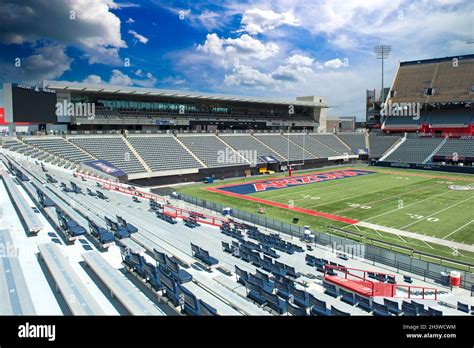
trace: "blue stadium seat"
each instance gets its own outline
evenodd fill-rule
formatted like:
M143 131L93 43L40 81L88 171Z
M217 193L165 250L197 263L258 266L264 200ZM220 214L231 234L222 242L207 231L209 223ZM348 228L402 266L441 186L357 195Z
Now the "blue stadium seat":
M222 247L224 252L231 253L232 253L232 250L229 244L229 243L222 241L221 244L222 242Z
M218 315L217 310L208 304L201 300L199 300L199 301L201 308L201 315L206 316L216 316Z
M165 271L165 273L170 274L172 278L178 282L180 284L186 283L187 282L192 281L192 275L180 268L176 261L173 260L166 255L165 256L165 262L166 260L164 267L162 265L161 269Z
M266 301L266 305L280 314L285 314L287 311L287 306L285 301L276 295L268 292L266 291L262 291L262 295L264 300Z
M374 302L372 304L373 310L373 314L377 316L391 316L387 306Z
M287 307L287 312L292 315L295 316L308 316L307 308L303 308L292 304L289 302L286 303Z
M465 304L458 301L457 304L457 308L458 310L463 312L469 314L470 312L468 304Z
M310 303L311 305L310 314L314 316L329 316L331 315L331 311L327 309L326 302L325 302L316 298L312 295L310 293Z
M237 282L242 284L245 285L249 278L247 272L241 269L237 266L235 266L235 272L237 276Z
M251 299L261 305L265 304L266 300L263 298L262 293L263 292L260 286L250 283L252 282L247 282L246 285L247 293L247 297Z
M357 303L354 297L354 294L350 292L346 291L342 289L339 289L339 293L341 296L341 300L353 306L354 305Z
M178 285L176 281L171 277L164 273L162 273L161 276L161 281L164 287L165 291L165 297L171 301L175 307L176 306L182 305L183 300L182 299L180 295L181 293Z
M410 283L413 283L413 281L411 277L409 276L404 275L403 278L404 278L404 282L412 284Z
M384 303L387 307L389 312L395 315L399 315L403 312L402 311L399 307L399 303L395 301L391 301L391 300L385 298L384 301Z
M275 282L275 288L276 286L278 296L279 296L285 299L289 299L290 293L290 286L287 284L282 283L278 281Z
M326 294L327 294L334 297L338 297L337 291L335 286L332 284L325 282L323 282L323 286Z
M308 308L310 306L309 295L306 291L297 289L293 287L289 287L290 293L290 294L293 298L293 303L294 303L299 306L304 308Z
M334 316L351 316L351 314L346 312L344 312L340 310L339 310L333 306L331 306L331 315Z
M178 285L178 287L181 293L184 297L184 300L185 301L181 300L183 308L184 313L185 313L192 316L198 316L202 315L201 308L199 301L194 294L193 294L188 290L182 286Z
M144 271L147 279L151 286L156 290L161 290L163 287L161 283L161 273L157 267L147 262L146 262L144 266Z
M372 307L369 299L364 297L357 294L355 294L355 298L354 298L357 303L357 306L368 312L370 312L372 311Z

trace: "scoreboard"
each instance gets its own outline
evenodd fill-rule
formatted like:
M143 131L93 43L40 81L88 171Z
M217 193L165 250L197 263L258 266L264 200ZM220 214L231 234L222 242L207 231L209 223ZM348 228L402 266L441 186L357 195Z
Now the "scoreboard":
M10 122L24 122L41 124L52 123L57 123L56 108L57 98L56 91L22 84L4 84L4 95L5 117L5 121Z

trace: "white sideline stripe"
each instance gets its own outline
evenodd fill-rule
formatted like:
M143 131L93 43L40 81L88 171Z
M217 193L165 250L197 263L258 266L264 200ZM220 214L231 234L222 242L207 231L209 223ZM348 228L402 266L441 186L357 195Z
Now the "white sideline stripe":
M441 239L445 239L451 235L461 230L465 227L474 222L474 220L471 220L471 221L462 226L454 231L450 233Z
M404 229L406 228L422 221L424 221L431 217L435 216L436 215L452 208L469 200L473 198L474 198L474 196L472 197L468 197L468 198L457 203L441 210L427 216L422 219L420 219L409 224L400 228Z

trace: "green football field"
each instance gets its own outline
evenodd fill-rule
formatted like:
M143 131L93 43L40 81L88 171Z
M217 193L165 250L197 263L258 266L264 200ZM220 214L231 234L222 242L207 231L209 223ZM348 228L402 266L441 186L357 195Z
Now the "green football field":
M255 213L261 208L265 208L265 216L289 223L295 218L299 218L298 225L308 225L315 230L345 236L366 242L377 243L367 238L394 244L420 252L474 264L474 253L457 247L449 242L461 243L468 246L474 245L474 177L466 175L360 166L351 168L378 172L369 175L315 183L250 194L251 196L286 205L286 209L207 191L208 185L196 185L179 190L190 195ZM358 220L358 224L348 224L293 211L291 207L298 207L351 219ZM231 183L251 181L268 177L259 177L246 180L236 180ZM345 169L338 168L307 172L323 172ZM355 234L345 233L330 228L342 228ZM421 240L420 235L424 235L432 238ZM267 178L278 178L282 175ZM223 185L218 183L211 186ZM301 172L295 175L305 174Z

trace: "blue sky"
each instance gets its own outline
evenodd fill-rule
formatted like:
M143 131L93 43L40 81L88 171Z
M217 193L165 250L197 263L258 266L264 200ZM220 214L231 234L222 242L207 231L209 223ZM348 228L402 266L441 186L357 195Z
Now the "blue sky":
M260 96L291 99L304 95L324 96L331 106L330 115L355 115L363 119L366 89L380 88L380 63L372 54L373 46L381 43L392 45L392 52L386 66L387 87L396 73L397 61L403 61L474 53L474 46L465 42L473 37L474 2L467 0L359 0L309 0L305 1L285 0L225 1L92 0L88 1L66 0L3 0L0 5L0 82L18 82L34 84L44 79L110 83L115 84Z

